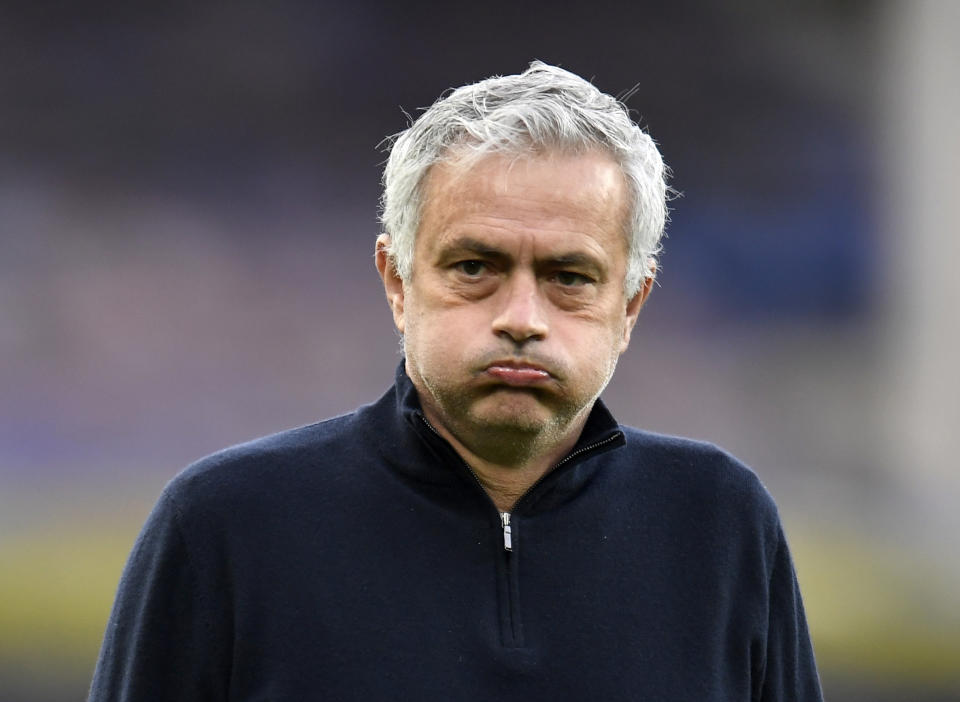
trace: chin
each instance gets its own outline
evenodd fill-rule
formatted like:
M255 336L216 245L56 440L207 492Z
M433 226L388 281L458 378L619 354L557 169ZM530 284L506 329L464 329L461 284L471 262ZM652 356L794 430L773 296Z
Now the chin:
M473 422L486 428L525 433L536 433L555 420L555 413L543 405L541 401L528 394L519 394L505 397L503 393L497 393L496 395L486 398L475 406L470 413Z

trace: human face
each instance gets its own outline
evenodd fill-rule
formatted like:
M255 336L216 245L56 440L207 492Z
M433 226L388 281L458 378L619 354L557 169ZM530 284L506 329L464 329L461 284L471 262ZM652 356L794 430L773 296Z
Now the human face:
M553 153L520 157L493 154L468 168L454 162L435 165L426 178L422 218L416 239L411 279L400 281L386 259L381 240L377 259L398 328L405 336L406 371L416 387L428 418L478 455L533 440L546 446L575 440L594 401L610 379L649 287L628 301L624 293L627 247L624 231L627 208L626 185L618 165L603 152L572 155Z

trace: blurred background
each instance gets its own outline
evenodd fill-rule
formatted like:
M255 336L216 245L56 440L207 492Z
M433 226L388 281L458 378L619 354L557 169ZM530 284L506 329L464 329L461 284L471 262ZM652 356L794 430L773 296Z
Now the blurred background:
M496 2L470 5L240 1L116 8L94 3L3 3L0 10L0 697L9 702L77 700L86 692L118 578L134 538L163 485L186 464L221 447L351 409L378 396L391 383L399 347L372 260L383 153L377 145L449 87L523 69L534 58L563 65L615 95L634 91L627 104L662 147L677 191L659 282L606 397L621 422L718 442L753 466L780 504L795 557L827 697L833 701L960 700L960 471L958 347L960 172L960 3L850 0L633 3Z

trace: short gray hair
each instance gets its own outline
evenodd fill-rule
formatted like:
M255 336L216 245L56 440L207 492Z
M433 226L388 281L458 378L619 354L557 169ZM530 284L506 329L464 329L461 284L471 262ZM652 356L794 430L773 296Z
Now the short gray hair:
M415 238L421 219L425 178L433 164L472 152L474 158L495 153L523 154L552 149L575 153L593 149L605 150L617 161L625 177L629 195L627 272L623 288L630 298L656 273L656 259L668 214L666 177L670 175L652 138L632 121L625 105L575 74L535 60L523 74L492 78L458 88L439 99L407 129L394 136L382 180L381 221L391 240L387 253L400 278L408 281L412 273Z

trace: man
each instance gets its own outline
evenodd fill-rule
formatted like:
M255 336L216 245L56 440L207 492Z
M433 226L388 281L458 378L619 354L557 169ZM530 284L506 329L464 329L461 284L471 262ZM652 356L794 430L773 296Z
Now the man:
M774 504L753 473L713 446L619 427L600 400L653 282L666 211L664 167L656 148L617 101L571 73L536 62L524 73L460 88L429 109L395 141L384 175L383 233L376 242L376 263L406 352L393 388L375 403L348 415L225 450L188 468L168 485L137 542L119 588L92 687L91 700L428 700L820 700L819 686L796 580Z

